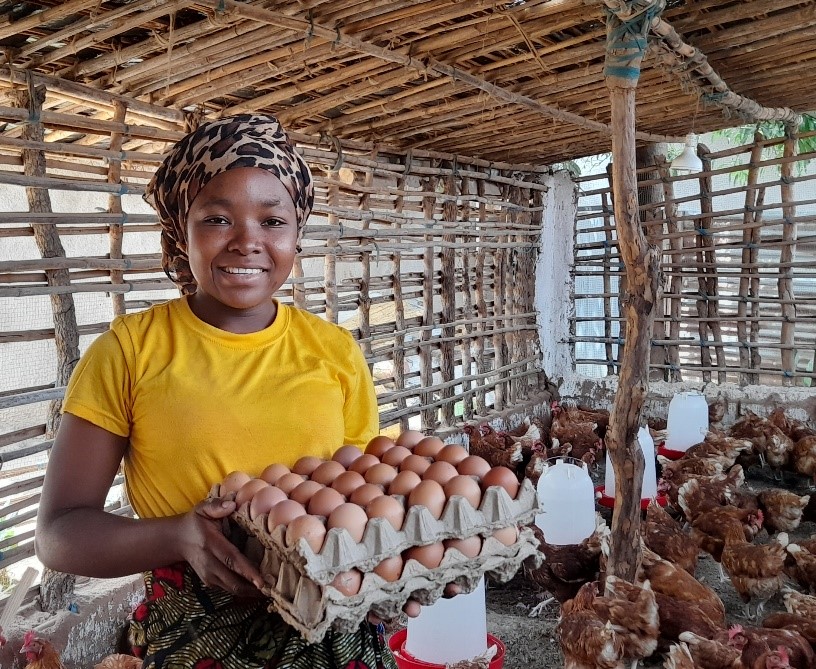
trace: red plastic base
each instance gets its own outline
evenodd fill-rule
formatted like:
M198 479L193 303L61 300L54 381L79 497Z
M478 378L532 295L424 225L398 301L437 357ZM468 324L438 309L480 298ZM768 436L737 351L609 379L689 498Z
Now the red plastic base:
M657 454L661 455L671 460L677 460L681 458L685 455L685 451L679 451L671 449L666 448L663 443L660 443L657 448Z
M394 633L388 640L389 647L394 655L397 665L401 669L444 669L444 664L429 663L418 659L409 654L404 648L407 636L407 629L403 628ZM487 636L487 647L497 646L497 653L491 661L489 665L489 669L502 669L506 650L505 646L501 640L489 634Z
M608 508L614 508L615 504L615 497L610 497L605 495L605 486L595 486L595 492L600 494L599 498L596 494L596 499L599 505ZM665 507L668 503L668 498L664 495L658 495L655 499L660 506ZM651 500L647 498L641 500L641 509L646 510Z

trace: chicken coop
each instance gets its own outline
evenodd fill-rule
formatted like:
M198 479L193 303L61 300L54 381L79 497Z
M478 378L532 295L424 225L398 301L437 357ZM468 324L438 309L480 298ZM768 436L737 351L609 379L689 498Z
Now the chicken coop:
M0 588L0 617L23 567L34 562L34 527L46 463L60 417L60 400L79 357L116 316L138 312L179 294L162 270L159 219L141 198L166 149L203 120L254 111L276 114L313 171L316 202L292 273L278 297L348 329L360 344L374 377L383 433L414 429L461 441L467 424L516 427L526 416L548 416L553 399L612 412L606 443L620 472L637 472L630 444L641 420L666 418L668 402L678 390L698 390L723 409L719 418L726 427L750 411L764 418L777 406L802 425L816 426L816 124L808 113L816 108L816 6L809 0L503 0L489 2L346 0L272 2L265 0L23 0L0 3ZM76 578L53 574L27 591L23 601L64 622L67 667L90 667L89 637L107 642L117 629L96 620L74 623ZM109 614L121 624L139 591L131 579ZM119 476L106 502L110 513L132 514ZM682 175L671 166L686 141L700 168ZM3 667L20 660L0 648ZM635 502L621 499L621 515Z

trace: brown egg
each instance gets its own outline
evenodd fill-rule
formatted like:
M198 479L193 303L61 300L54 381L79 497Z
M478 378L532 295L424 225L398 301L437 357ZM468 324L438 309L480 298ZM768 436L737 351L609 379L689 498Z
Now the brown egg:
M333 510L328 517L326 526L328 530L337 527L344 528L350 535L354 541L359 543L363 537L368 519L366 512L359 506L352 503L343 503Z
M514 526L508 526L508 527L497 529L491 535L506 546L510 546L514 544L518 537L518 529Z
M446 445L440 438L433 436L429 436L422 439L416 444L412 450L413 453L419 456L435 458L438 453Z
M244 504L249 502L256 493L263 488L269 486L267 482L259 478L248 480L236 493L235 498L236 507L240 507Z
M339 475L346 471L345 467L337 461L325 461L318 466L312 473L310 479L327 486L330 486Z
M460 474L465 475L474 476L480 479L491 469L491 465L482 457L474 455L469 455L456 465L457 470Z
M343 473L339 474L332 483L331 487L335 489L347 498L349 498L356 489L366 484L364 477L359 473L351 471L344 471Z
M363 455L362 450L356 446L352 445L344 445L335 451L332 457L333 460L338 462L347 468L357 459Z
M263 514L268 513L274 505L288 498L283 491L271 484L266 487L259 490L252 498L250 502L249 511L250 519L254 519Z
M422 476L431 464L431 459L413 453L400 462L399 467L400 471L412 471Z
M393 467L384 463L380 463L372 466L366 471L364 477L366 482L387 487L394 479L397 475L397 470Z
M316 516L307 514L295 518L288 524L285 536L285 542L287 546L295 547L302 537L310 547L314 553L319 553L323 545L327 530L322 520Z
M412 490L408 497L408 506L422 506L426 507L434 518L438 519L441 517L446 501L445 494L442 485L435 481L431 480L423 480Z
M400 555L395 555L381 561L378 565L374 567L373 571L386 581L391 582L397 581L400 577L403 568L404 562Z
M371 500L368 504L365 509L368 518L385 518L398 532L402 527L405 516L405 509L401 502L392 496L386 495L382 495Z
M388 495L401 495L407 497L410 493L422 480L419 475L411 471L403 471L398 473L388 487Z
M463 496L474 509L478 509L482 498L482 492L480 487L476 480L470 476L461 475L457 475L444 484L444 491L447 498L458 496Z
M364 508L368 505L368 503L376 497L382 496L384 493L381 487L373 484L366 483L354 490L349 498L350 501Z
M448 444L439 451L435 457L436 461L448 462L455 466L467 457L468 457L468 453L463 446L456 444Z
M306 506L315 493L324 487L322 484L311 480L306 480L301 483L292 490L289 494L289 498L305 506Z
M429 569L434 569L439 566L444 556L444 546L442 542L437 542L432 544L424 546L416 546L409 548L403 552L403 557L406 562L411 559L416 560Z
M352 596L359 592L362 582L363 575L358 569L352 569L348 571L338 573L332 581L330 585L346 596Z
M318 466L324 462L324 460L315 456L303 456L296 461L292 468L292 472L308 477Z
M279 525L287 526L295 517L306 515L306 509L300 504L291 499L287 499L280 502L271 509L267 518L267 527L269 532L273 532Z
M275 463L266 467L261 473L259 477L266 481L272 485L276 485L277 481L285 474L290 473L289 468L282 464Z
M294 488L301 484L305 480L304 476L291 472L280 477L275 484L276 486L289 495Z
M516 476L509 468L502 466L497 466L490 469L482 478L482 486L484 490L492 486L501 486L506 490L511 499L515 499L519 489L520 485Z
M411 450L426 436L422 432L414 430L406 430L398 436L395 443L400 446L403 446Z
M379 457L369 454L363 454L360 458L356 459L349 467L349 471L353 471L364 475L368 469L372 466L380 463Z
M461 539L455 538L448 539L442 542L446 550L450 548L456 549L468 558L473 558L478 556L481 551L482 543L482 538L478 535L475 535Z
M313 495L308 504L308 512L311 514L326 517L330 515L332 511L346 501L342 494L332 488L324 487Z
M378 435L371 439L368 443L365 449L365 454L373 455L380 459L385 452L396 445L394 441L388 437L383 435Z
M411 451L403 446L394 446L385 452L381 457L381 461L386 464L390 465L394 467L398 467L402 461L411 455Z
M231 493L236 493L242 486L248 482L251 478L246 472L240 471L233 471L226 475L220 485L219 490L219 496L223 497Z
M422 476L423 480L432 480L437 482L442 485L446 484L450 480L459 474L455 466L450 463L442 461L438 461L432 463L424 473Z

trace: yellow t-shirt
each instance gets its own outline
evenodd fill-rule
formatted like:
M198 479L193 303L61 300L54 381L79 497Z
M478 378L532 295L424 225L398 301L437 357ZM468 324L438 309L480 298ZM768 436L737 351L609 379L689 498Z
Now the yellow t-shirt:
M76 367L67 390L63 409L115 434L130 437L124 463L127 491L133 508L141 518L158 517L185 512L206 497L213 484L235 469L256 476L273 461L290 466L305 453L327 458L342 444L363 445L378 432L377 403L372 379L363 354L349 332L310 313L278 303L276 322L258 333L238 334L222 331L196 318L184 297L114 320L109 330L94 341Z

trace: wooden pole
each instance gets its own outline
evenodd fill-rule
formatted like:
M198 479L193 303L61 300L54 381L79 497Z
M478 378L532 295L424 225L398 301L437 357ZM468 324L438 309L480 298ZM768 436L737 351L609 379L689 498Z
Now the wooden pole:
M121 259L123 247L123 227L122 222L111 224L109 235L111 259ZM121 183L121 158L109 158L108 183L117 184ZM125 297L123 293L113 292L111 296L114 316L123 315L125 311ZM121 196L117 194L108 194L108 213L119 215L123 214ZM124 124L127 108L123 102L114 101L114 122ZM110 150L114 152L121 152L123 138L121 133L116 132L111 134ZM110 270L111 283L120 284L124 282L124 273L120 270Z
M778 282L778 294L781 301L782 321L780 337L781 343L784 347L781 353L781 360L784 386L794 385L793 373L796 367L794 340L796 313L795 298L792 279L793 273L792 267L797 239L796 208L793 184L793 162L784 162L781 168L781 198L783 206L783 227L782 238L787 244L781 248L780 263L780 272ZM797 145L796 128L788 124L786 128L786 137L784 147L785 158L797 156Z

